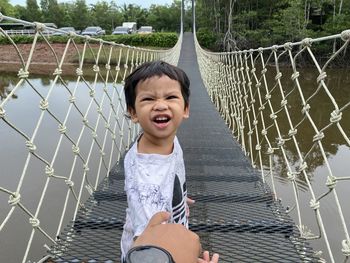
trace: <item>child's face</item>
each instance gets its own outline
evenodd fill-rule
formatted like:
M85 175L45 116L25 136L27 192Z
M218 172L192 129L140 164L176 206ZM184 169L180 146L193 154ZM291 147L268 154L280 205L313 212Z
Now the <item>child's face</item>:
M164 75L160 77L155 76L138 83L136 90L135 109L130 109L129 112L134 123L139 123L143 129L145 135L154 139L165 139L174 136L183 119L189 117L189 108L185 107L185 103L181 92L181 88L179 82L171 79L168 76Z

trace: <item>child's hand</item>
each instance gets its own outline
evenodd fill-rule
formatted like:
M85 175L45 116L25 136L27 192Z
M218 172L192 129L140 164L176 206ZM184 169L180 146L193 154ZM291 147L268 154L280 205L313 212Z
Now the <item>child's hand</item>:
M187 197L186 204L187 202L186 211L186 217L189 217L190 213L189 206L195 203L195 200L192 199Z
M215 253L213 255L211 259L210 258L209 252L208 251L204 251L203 254L203 260L202 258L198 258L198 259L197 263L218 263L219 261L219 254Z

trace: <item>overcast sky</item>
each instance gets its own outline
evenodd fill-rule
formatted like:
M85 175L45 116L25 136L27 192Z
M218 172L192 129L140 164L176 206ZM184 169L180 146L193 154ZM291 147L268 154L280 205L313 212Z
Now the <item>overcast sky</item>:
M123 3L129 4L133 4L138 5L145 8L149 8L151 4L155 4L164 5L168 4L169 5L174 1L172 0L114 0L118 6L125 4ZM26 0L11 0L9 1L11 5L15 5L19 4L20 5L25 6L26 2ZM88 4L92 4L98 2L95 0L86 0L87 5ZM70 2L69 0L65 1L66 0L58 0L58 2ZM37 2L40 6L40 0L37 0ZM105 0L106 2L110 2L110 0ZM73 2L75 1L70 1Z

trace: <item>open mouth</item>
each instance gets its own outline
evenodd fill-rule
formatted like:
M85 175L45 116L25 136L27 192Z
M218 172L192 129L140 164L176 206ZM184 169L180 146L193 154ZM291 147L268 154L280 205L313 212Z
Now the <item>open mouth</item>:
M153 121L158 124L162 124L166 123L170 121L170 117L166 116L158 116L154 118Z

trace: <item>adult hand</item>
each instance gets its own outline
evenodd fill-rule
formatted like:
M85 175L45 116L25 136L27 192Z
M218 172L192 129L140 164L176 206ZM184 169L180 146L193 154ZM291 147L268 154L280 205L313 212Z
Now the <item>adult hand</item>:
M215 253L213 255L211 259L210 258L209 252L208 251L204 251L203 254L203 259L199 258L198 257L198 262L196 263L218 263L219 261L219 254Z
M150 245L158 246L163 248L167 250L172 256L175 262L180 263L197 263L198 258L200 254L201 248L200 241L198 235L193 232L188 230L187 228L180 224L165 223L170 219L170 214L167 212L158 212L151 218L146 228L142 234L136 239L133 246Z

